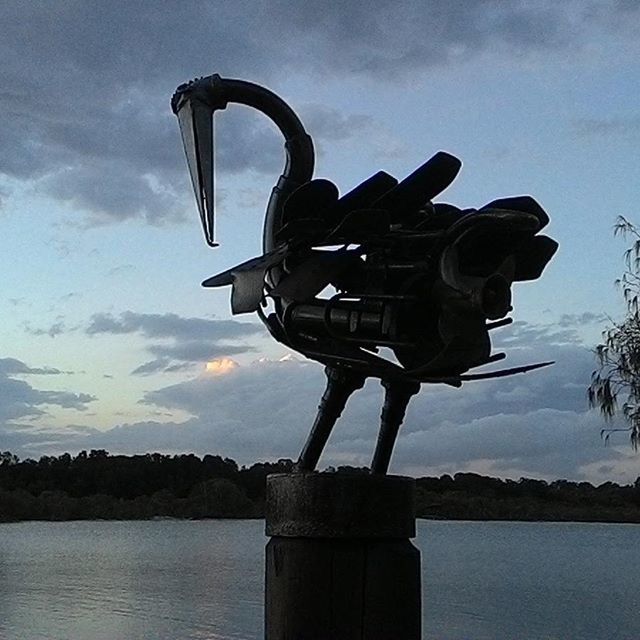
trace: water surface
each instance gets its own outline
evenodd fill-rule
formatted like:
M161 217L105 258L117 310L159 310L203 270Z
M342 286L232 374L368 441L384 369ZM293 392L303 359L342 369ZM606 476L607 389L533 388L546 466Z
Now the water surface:
M0 639L5 640L130 640L138 638L169 639L252 640L262 638L264 523L260 521L167 521L34 523L0 524ZM640 527L631 525L447 522L419 521L417 541L423 560L424 639L434 640L640 640Z

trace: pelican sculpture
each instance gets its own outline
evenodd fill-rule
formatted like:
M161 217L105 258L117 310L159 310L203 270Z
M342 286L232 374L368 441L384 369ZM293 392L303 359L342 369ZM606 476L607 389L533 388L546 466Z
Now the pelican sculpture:
M459 159L441 150L401 181L381 170L342 196L332 181L314 178L314 145L294 111L277 95L258 84L212 75L179 86L172 99L172 109L178 118L188 165L207 244L215 246L213 113L232 103L253 107L271 119L285 137L286 165L269 198L264 222L262 254L203 281L205 287L231 286L232 314L256 313L276 340L290 348L325 365L327 384L317 415L295 468L300 472L314 471L332 429L352 393L362 387L367 377L378 377L386 390L379 433L371 466L372 473L385 474L407 405L423 383L442 383L458 387L466 381L521 373L551 364L547 362L481 373L467 373L470 369L503 359L504 353L492 353L489 331L511 323L511 283L537 279L557 249L556 241L539 233L550 219L540 205L530 196L499 198L478 209L462 209L432 200L451 184L461 167Z

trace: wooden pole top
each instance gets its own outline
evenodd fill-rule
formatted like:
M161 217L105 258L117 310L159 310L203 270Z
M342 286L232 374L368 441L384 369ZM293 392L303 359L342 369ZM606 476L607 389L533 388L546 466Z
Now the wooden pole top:
M406 539L415 537L415 479L399 476L329 473L317 473L274 474L267 477L266 513L266 535L271 536L313 538L365 538Z

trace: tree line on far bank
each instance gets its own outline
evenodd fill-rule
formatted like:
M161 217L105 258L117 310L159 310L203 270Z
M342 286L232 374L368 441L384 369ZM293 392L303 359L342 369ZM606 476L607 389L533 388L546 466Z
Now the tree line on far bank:
M167 455L156 453L130 456L110 455L105 450L94 450L73 456L68 454L21 460L9 452L0 452L0 521L98 519L203 518L261 518L264 513L264 488L267 474L291 472L294 463L287 459L239 467L234 460L215 455L206 455L201 458L193 454ZM488 477L472 473L458 473L453 476L427 477L417 479L417 516L425 518L495 520L530 520L640 522L640 478L632 485L621 486L610 482L595 487L589 483L558 480L553 482L524 478L517 481ZM340 467L327 472L346 473L368 473L366 468Z

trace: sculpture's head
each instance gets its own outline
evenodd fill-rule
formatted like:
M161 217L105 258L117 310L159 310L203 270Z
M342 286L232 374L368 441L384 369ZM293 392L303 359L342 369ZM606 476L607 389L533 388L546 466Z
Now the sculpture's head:
M171 100L172 111L177 115L188 166L206 240L210 246L217 246L214 233L215 213L214 131L213 118L215 112L226 108L229 103L243 104L259 110L272 120L284 136L286 164L277 186L270 199L265 224L265 250L271 249L273 244L273 234L280 225L281 210L285 198L297 187L311 179L314 165L313 144L297 116L284 101L268 89L246 81L222 78L215 74L210 76L197 79L178 87Z
M205 78L197 79L178 87L172 98L171 104L173 112L178 117L182 139L190 175L206 240L210 246L217 246L214 236L215 205L214 200L214 166L213 113L216 108L224 108L227 104L218 99L219 92L216 88L217 76L212 76Z

